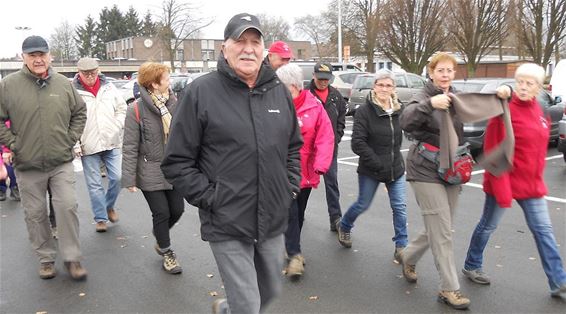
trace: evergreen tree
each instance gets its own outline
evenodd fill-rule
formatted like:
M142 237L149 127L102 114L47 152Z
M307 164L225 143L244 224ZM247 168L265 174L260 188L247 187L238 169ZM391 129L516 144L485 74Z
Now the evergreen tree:
M141 32L142 22L139 20L137 11L131 6L130 6L128 11L127 12L124 16L123 24L124 28L124 32L125 37L138 36L142 33Z
M144 36L154 37L157 33L157 26L155 22L153 22L151 13L148 10L146 14L144 17L141 29L141 35Z
M85 20L85 24L81 26L77 26L75 30L75 36L74 38L77 46L78 52L79 57L95 57L96 35L96 23L93 18L89 15Z

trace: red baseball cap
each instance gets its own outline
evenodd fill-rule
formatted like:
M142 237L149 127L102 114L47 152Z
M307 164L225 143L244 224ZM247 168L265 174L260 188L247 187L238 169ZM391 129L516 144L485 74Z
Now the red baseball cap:
M288 44L282 41L277 41L273 42L268 51L268 52L272 53L276 53L282 58L289 58L289 59L293 57L292 51L288 45Z

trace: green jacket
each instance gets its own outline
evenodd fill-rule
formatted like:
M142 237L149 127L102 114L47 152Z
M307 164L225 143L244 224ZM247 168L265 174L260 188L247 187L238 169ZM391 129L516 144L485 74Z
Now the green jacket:
M49 76L45 79L41 79L30 72L25 64L21 70L6 77L0 82L0 142L8 147L14 154L14 164L17 170L30 170L49 171L62 164L73 160L72 148L82 134L86 121L86 107L84 102L67 78L49 68ZM5 125L6 119L12 122L9 130Z

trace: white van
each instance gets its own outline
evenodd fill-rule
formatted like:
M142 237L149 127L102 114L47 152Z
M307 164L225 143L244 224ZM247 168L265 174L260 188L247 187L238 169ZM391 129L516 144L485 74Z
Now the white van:
M560 96L564 100L566 100L566 59L561 59L558 63L555 68L552 75L549 86L549 90L552 94L552 97Z

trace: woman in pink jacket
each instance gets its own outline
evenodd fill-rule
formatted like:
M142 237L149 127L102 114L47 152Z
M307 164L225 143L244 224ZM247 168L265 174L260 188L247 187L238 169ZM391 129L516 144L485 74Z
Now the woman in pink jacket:
M303 90L303 74L301 68L294 64L290 64L280 67L276 72L279 78L288 88L292 96L304 143L300 151L301 161L301 191L295 198L289 210L289 222L285 236L287 254L289 258L289 263L286 270L287 277L294 279L300 278L304 272L304 258L301 251L300 242L300 235L304 219L305 210L312 188L316 188L320 182L320 175L328 171L332 160L334 147L334 135L332 125L322 104L307 90Z

